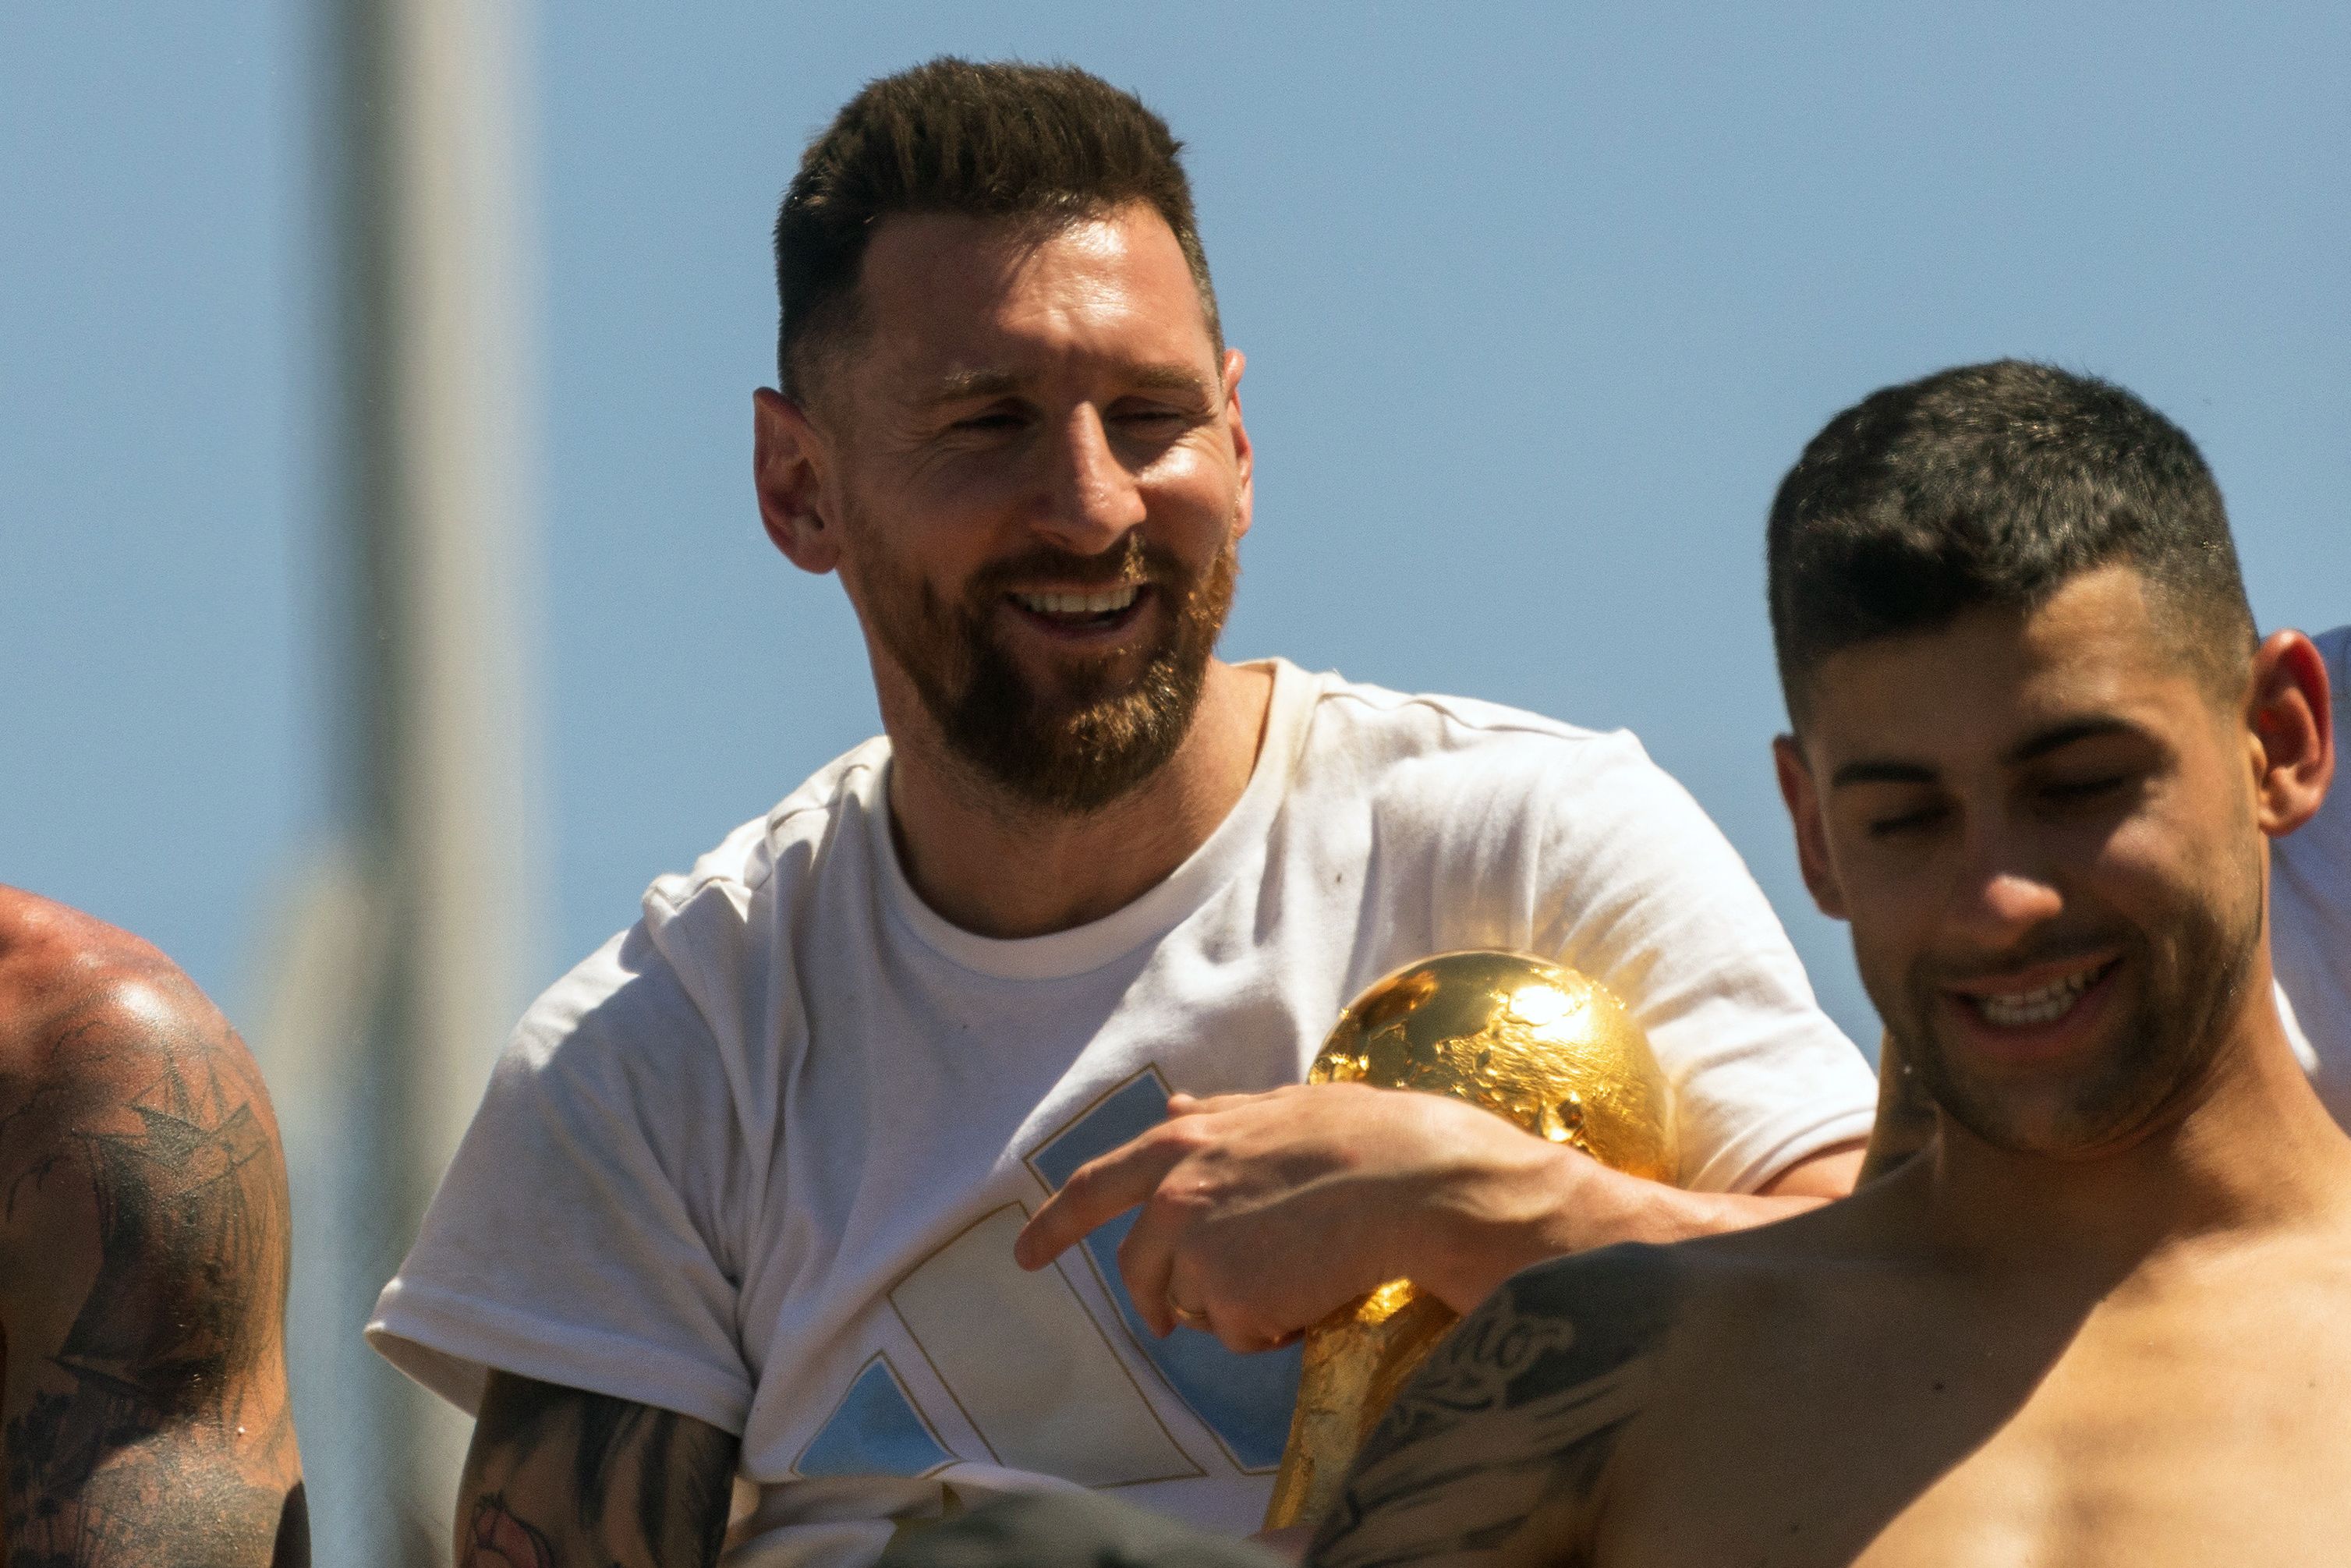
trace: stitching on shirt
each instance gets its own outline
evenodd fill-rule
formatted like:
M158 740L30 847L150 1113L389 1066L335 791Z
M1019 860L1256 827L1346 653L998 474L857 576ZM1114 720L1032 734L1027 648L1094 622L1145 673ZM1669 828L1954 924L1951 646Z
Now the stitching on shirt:
M1471 718L1450 706L1453 698L1428 694L1380 693L1390 701L1381 702L1359 688L1349 687L1319 691L1317 701L1350 699L1375 712L1392 713L1403 707L1425 707L1459 727L1480 733L1536 735L1573 742L1605 741L1626 731L1598 731L1531 714L1519 720L1506 718L1491 720Z
M723 883L755 894L768 879L765 876L755 882L747 876L733 871L709 871L697 876L692 871L663 874L646 894L673 914L707 887ZM824 799L796 806L781 803L762 820L762 843L770 850L770 871L773 863L772 852L778 833L796 818L810 814L835 817L852 779L861 772L873 772L878 765L871 761L860 761L844 769L836 789ZM675 879L683 883L683 897L673 898L657 884Z

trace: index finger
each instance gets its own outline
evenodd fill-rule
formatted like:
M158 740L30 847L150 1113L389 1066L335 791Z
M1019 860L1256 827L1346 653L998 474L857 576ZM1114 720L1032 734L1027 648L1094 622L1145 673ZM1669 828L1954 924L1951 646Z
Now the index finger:
M1170 1170L1183 1158L1185 1150L1176 1142L1158 1135L1164 1124L1081 1166L1030 1218L1015 1241L1014 1259L1023 1269L1040 1269L1103 1223L1148 1199Z
M1277 1090L1255 1092L1237 1092L1201 1096L1178 1090L1170 1094L1167 1107L1170 1117L1202 1114L1233 1110L1250 1103L1282 1093L1284 1090Z

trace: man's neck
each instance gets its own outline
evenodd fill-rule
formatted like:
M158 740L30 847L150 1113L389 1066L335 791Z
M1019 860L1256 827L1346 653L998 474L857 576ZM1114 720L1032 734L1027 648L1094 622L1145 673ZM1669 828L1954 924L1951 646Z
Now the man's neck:
M1273 682L1270 670L1210 662L1192 725L1175 752L1152 776L1102 810L1083 815L1043 811L1012 801L947 760L943 743L920 713L886 716L893 739L890 804L894 838L908 881L924 902L948 922L981 936L998 938L1034 936L1081 925L1113 913L1166 878L1212 834L1247 789L1266 726Z
M2124 1148L2087 1158L2062 1159L1996 1149L1942 1115L1938 1136L1910 1176L1927 1212L1928 1230L1958 1255L1987 1269L2080 1269L2116 1278L2172 1244L2342 1218L2351 1207L2351 1145L2311 1088L2276 1018L2264 961L2213 1068L2179 1111Z

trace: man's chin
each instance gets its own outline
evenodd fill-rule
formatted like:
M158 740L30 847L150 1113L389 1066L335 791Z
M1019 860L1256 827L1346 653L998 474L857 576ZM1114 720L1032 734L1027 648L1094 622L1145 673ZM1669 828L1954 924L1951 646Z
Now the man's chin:
M2169 1096L2151 1083L2126 1083L2129 1064L2103 1057L2063 1073L2049 1073L2031 1082L2008 1073L1996 1077L1929 1072L1929 1090L1949 1116L1982 1142L2008 1152L2063 1161L2083 1161L2106 1156L2140 1140L2154 1128Z
M1088 815L1118 800L1149 779L1175 755L1196 712L1196 692L1154 690L1149 681L1138 681L1129 689L1104 694L1094 690L1057 705L1029 692L1017 712L1003 706L963 712L948 728L948 739L956 754L1008 795L1040 809L1068 814Z
M1021 707L1035 725L1071 729L1143 698L1171 660L1171 651L1152 645L1102 650L1032 648L1019 652L999 647L997 652L999 665L1019 695Z

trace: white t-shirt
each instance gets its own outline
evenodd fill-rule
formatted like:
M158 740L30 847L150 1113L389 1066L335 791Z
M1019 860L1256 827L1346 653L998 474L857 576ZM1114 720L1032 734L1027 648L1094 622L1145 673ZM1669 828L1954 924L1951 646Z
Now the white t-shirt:
M2282 1011L2322 1098L2338 1122L2351 1128L2351 753L2339 754L2336 777L2318 816L2273 845L2272 869L2272 953ZM2339 749L2351 733L2351 625L2315 638L2326 660L2333 687L2334 724Z
M1478 946L1551 954L1613 988L1645 1028L1677 1092L1683 1185L1750 1190L1806 1155L1868 1133L1875 1086L1861 1056L1821 1012L1772 910L1719 831L1626 733L1598 734L1481 703L1399 695L1276 664L1269 721L1252 778L1227 821L1165 882L1102 921L1029 940L989 940L948 925L909 889L888 831L886 738L858 747L643 901L643 917L552 988L524 1017L399 1275L384 1289L368 1335L404 1372L471 1410L488 1366L683 1412L742 1436L740 1470L761 1492L726 1560L737 1565L868 1563L904 1519L1001 1488L1088 1486L1234 1534L1257 1527L1287 1432L1297 1353L1238 1357L1190 1329L1158 1341L1141 1327L1114 1266L1123 1219L1034 1275L1011 1261L1019 1226L1076 1166L1162 1119L1166 1093L1260 1091L1297 1082L1345 1001L1374 978L1427 955Z

